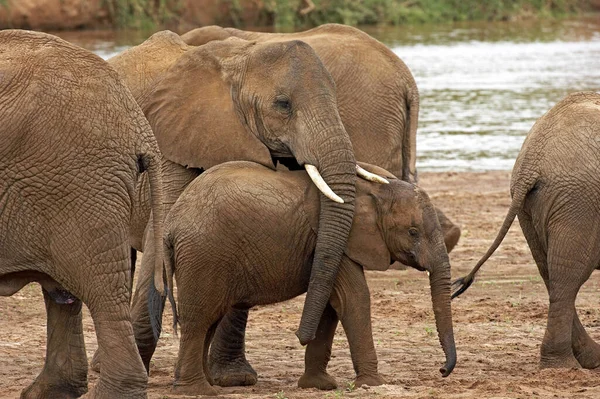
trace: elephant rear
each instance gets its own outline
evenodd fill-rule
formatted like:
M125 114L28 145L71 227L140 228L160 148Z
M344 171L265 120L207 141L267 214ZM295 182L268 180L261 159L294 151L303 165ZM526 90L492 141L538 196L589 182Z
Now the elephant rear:
M95 323L99 347L106 352L105 365L90 397L145 397L147 377L136 349L129 313L129 226L137 177L144 169L154 176L154 194L157 205L162 203L158 148L147 121L128 90L111 67L98 56L51 35L34 32L9 30L0 32L0 194L0 236L4 237L0 245L0 275L28 277L34 281L42 280L58 290L58 296L45 291L48 321L48 335L46 365L38 378L24 393L25 397L39 393L40 397L76 397L87 391L87 361L81 328L81 302L86 304Z

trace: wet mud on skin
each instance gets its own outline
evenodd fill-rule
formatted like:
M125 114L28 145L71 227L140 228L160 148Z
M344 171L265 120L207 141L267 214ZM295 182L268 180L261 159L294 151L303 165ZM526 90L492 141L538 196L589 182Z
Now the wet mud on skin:
M426 274L412 269L367 273L372 296L373 331L380 371L389 384L379 387L349 389L354 376L347 341L340 326L337 331L329 371L338 381L339 391L301 390L295 386L303 371L303 351L294 334L301 314L302 297L283 303L253 309L250 314L247 337L247 356L259 374L259 382L255 387L221 388L223 398L411 398L600 398L600 373L587 370L538 370L539 350L545 328L548 303L547 294L516 221L502 246L481 270L479 277L469 291L452 303L458 359L454 372L448 378L442 379L438 370L445 358L438 342ZM509 171L480 173L420 173L421 184L440 208L462 227L463 237L451 255L453 279L466 274L485 251L495 236L509 205ZM0 299L0 398L14 398L31 383L42 368L45 351L45 309L40 286L31 284L12 297ZM169 393L179 341L170 331L171 313L167 306L164 324L166 329L152 362L149 383L149 399L179 397ZM595 272L579 293L577 304L578 313L586 329L596 341L600 341L600 273ZM97 347L92 320L85 308L84 329L89 360ZM90 371L90 385L97 381L98 375Z

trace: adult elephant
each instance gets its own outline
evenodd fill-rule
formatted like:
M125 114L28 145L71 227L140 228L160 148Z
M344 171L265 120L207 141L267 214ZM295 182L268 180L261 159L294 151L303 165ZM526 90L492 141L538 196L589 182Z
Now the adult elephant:
M165 211L169 209L183 190L202 170L229 160L247 160L274 169L277 161L291 160L307 169L322 193L319 232L311 281L300 327L297 334L302 345L314 338L319 320L329 298L349 232L354 210L356 163L349 138L339 116L333 80L312 48L301 41L262 43L235 38L208 43L202 46L189 46L176 34L165 30L154 35L145 42L108 60L119 73L132 92L150 122L164 158L163 167L166 194ZM151 279L150 266L154 261L153 232L147 230L143 250L142 268L132 306L137 343L147 369L156 344L148 314L147 297Z
M471 285L478 270L500 245L516 215L549 294L549 308L546 332L541 347L541 367L573 367L600 368L600 347L586 332L576 313L575 302L578 291L594 270L600 268L600 147L600 94L592 92L570 94L536 122L525 141L514 166L511 179L511 191L512 201L506 217L496 238L488 250L469 275L456 281L453 297L460 295Z
M47 312L47 351L43 370L33 383L22 392L21 398L74 398L86 393L88 366L84 343L81 311L82 303L86 303L94 322L99 347L107 356L98 382L88 398L146 398L147 375L136 348L130 314L129 226L137 180L141 172L146 171L151 193L151 209L157 216L153 225L155 231L161 232L161 183L159 150L149 124L129 91L112 68L98 56L53 36L41 33L7 30L0 33L0 295L11 295L33 280L41 284ZM162 261L154 263L157 287L162 290Z
M234 37L266 43L277 43L293 40L300 40L310 45L315 51L335 81L339 114L352 143L356 159L382 167L403 180L417 182L416 157L416 138L419 109L419 93L413 76L406 64L384 44L356 28L338 24L325 24L310 30L294 33L274 33L254 32L216 26L210 26L194 29L180 36L188 44L198 46L211 42ZM444 234L444 240L449 253L460 239L460 229L446 217L440 209L436 209Z
M337 24L328 24L303 32L284 34L253 32L215 26L197 28L181 36L186 43L199 46L212 42L234 37L266 43L279 43L291 40L302 40L313 48L335 81L338 106L341 119L350 137L357 160L367 162L384 168L405 181L416 181L416 136L419 108L419 93L414 79L408 67L385 45L356 28ZM217 332L211 351L211 366L215 381L222 386L255 384L257 376L244 357L244 333L247 316L246 311L233 311L222 322ZM456 245L460 237L460 229L446 217L442 211L436 208L448 253ZM289 169L298 169L288 162Z

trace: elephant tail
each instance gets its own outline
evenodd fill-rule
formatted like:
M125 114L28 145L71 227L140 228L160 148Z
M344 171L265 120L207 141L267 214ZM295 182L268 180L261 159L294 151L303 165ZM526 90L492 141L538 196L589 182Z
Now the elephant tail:
M406 100L407 106L407 118L403 135L402 152L402 180L417 183L418 179L416 168L416 148L418 117L420 104L419 99L419 91L413 78Z
M174 335L177 336L178 335L177 326L179 322L177 307L176 302L174 296L174 267L175 263L174 252L174 247L171 234L166 233L163 240L164 246L165 264L167 280L168 292L168 298L171 305L173 316L173 325Z
M538 175L534 173L529 172L529 176L525 177L522 175L520 179L518 175L516 181L512 189L512 201L506 216L500 229L495 239L485 254L467 276L455 280L452 284L453 288L452 299L456 298L469 288L473 282L476 274L481 267L491 256L499 246L508 232L519 210L522 209L527 195L535 186L538 180Z
M163 297L165 293L163 255L162 235L163 237L163 204L162 177L160 161L160 156L147 152L138 155L139 172L147 171L150 184L151 204L154 239L155 256L154 275L154 287Z

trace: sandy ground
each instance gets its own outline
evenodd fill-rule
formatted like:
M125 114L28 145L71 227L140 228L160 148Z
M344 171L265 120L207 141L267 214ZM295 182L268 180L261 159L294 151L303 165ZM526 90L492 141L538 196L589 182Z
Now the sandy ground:
M336 335L329 371L338 381L339 389L335 391L301 390L295 386L303 370L303 351L294 334L299 320L303 297L287 302L251 310L247 335L247 357L259 374L259 382L255 387L223 388L219 392L225 398L438 398L600 398L600 379L597 372L585 370L538 370L540 344L545 330L548 301L547 294L517 223L515 223L497 253L483 268L476 283L460 298L452 303L458 359L456 368L449 378L441 378L438 369L445 359L436 335L427 276L413 269L367 273L372 297L373 334L378 354L380 371L389 385L354 389L351 385L354 375L346 338L340 326ZM509 204L509 172L482 173L422 173L419 178L437 205L462 227L463 237L451 255L454 278L466 274L484 252L496 234ZM31 284L12 297L0 299L0 398L14 398L32 381L42 368L45 351L45 311L39 287ZM171 398L170 387L179 340L167 332L163 335L153 361L149 383L149 398ZM600 341L600 309L599 305L600 273L594 273L579 293L577 306L580 317L591 336ZM90 359L97 346L92 323L86 309L85 318L86 344ZM90 384L96 383L97 375L90 371ZM170 325L170 312L164 325Z

